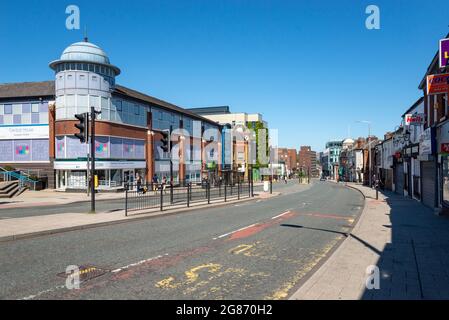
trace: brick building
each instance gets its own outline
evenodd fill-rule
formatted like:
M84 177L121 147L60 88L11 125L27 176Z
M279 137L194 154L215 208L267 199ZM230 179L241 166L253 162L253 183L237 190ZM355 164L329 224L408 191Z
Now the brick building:
M299 151L298 154L298 170L302 169L306 171L310 171L310 175L313 177L317 177L319 174L317 166L317 155L315 151L312 151L310 146L301 146Z

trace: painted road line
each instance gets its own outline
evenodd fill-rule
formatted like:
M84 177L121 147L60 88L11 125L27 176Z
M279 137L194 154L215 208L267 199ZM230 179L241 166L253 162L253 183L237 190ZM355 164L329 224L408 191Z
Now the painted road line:
M257 224L254 224L247 226L231 232L229 232L225 234L223 234L217 237L213 238L213 240L221 239L222 238L230 235L237 232L250 228L255 226Z
M214 237L213 240L215 240L223 238L234 234L247 229L252 228L256 226L262 226L265 224L261 223L255 223L248 226L223 234L217 237ZM291 213L291 209L278 215L270 219L273 220L278 219L286 215Z
M110 271L113 273L116 273L126 269L140 265L145 263L148 262L159 259L165 256L168 256L168 254L163 254L165 255L160 255L150 258L139 261L135 263L129 264L120 268L118 268L114 270Z
M41 291L33 295L28 296L20 299L18 300L31 300L39 296L47 293L51 293L57 290L62 289L66 287L65 285L60 285L62 286L57 286L53 288Z
M290 211L290 210L287 211L271 218L272 220L277 219L291 212Z

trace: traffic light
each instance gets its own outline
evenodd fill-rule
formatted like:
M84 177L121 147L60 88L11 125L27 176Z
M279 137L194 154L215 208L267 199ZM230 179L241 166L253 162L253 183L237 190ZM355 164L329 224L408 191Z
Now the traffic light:
M162 146L160 146L164 153L165 152L169 152L169 132L163 131L165 132L161 132L162 138L160 139L161 145Z
M88 138L88 124L89 122L88 113L84 113L82 114L77 114L76 113L75 118L79 120L79 123L75 124L75 126L79 131L79 133L76 133L75 136L76 137L83 143L87 142Z

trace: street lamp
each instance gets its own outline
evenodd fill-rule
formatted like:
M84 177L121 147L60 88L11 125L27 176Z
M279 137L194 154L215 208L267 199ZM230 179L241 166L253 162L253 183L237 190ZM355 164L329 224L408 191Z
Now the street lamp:
M369 144L368 142L369 150L369 185L371 188L372 184L372 174L371 170L372 164L372 159L370 142L371 130L371 122L366 120L358 120L357 123L363 123L368 124L368 138Z

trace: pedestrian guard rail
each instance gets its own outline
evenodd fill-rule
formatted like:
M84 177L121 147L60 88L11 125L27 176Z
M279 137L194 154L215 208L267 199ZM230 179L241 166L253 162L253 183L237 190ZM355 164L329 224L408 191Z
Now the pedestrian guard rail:
M249 181L236 181L232 183L195 183L167 184L161 183L125 184L125 215L127 216L130 212L148 209L158 209L162 211L167 208L175 206L183 206L190 207L191 204L202 202L209 205L212 201L221 200L225 201L246 198L254 197L254 184Z

